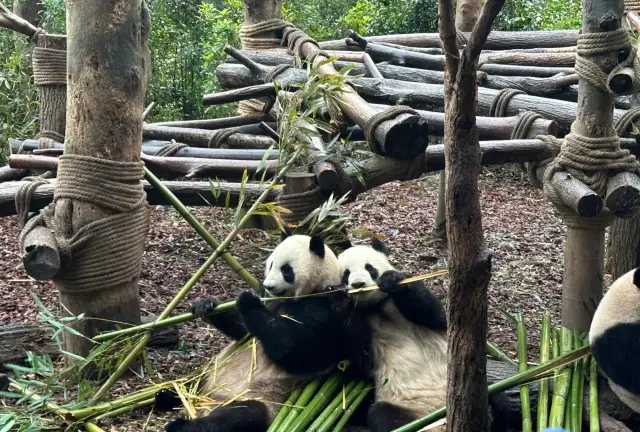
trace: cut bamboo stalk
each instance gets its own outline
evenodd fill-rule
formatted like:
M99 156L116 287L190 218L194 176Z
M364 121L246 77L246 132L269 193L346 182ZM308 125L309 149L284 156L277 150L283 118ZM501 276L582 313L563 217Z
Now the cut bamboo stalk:
M549 421L549 427L564 427L565 408L567 404L567 398L571 381L572 371L571 367L564 367L558 373L554 387L552 404ZM572 331L562 326L560 332L560 340L561 356L565 355L573 350L573 336Z
M548 423L549 407L548 396L549 398L549 382L547 379L543 379L539 386L537 416L537 428L538 432L543 432ZM549 311L545 311L543 315L542 322L541 347L540 350L540 364L544 364L550 360L550 348L551 344L550 337L551 324Z
M354 400L348 407L342 415L342 416L334 428L332 432L341 432L355 411L365 398L372 389L372 387L366 387L358 393Z
M314 419L326 406L338 390L342 383L343 374L339 372L329 377L325 383L306 407L288 429L287 432L301 432L308 431L307 427Z
M344 400L347 405L352 401L348 399L353 389L355 389L358 384L362 390L367 383L364 381L350 381L334 398L331 402L322 412L308 428L307 432L320 432L320 430L326 430L332 426L338 419ZM332 415L336 410L336 416ZM327 426L324 425L326 421ZM320 429L321 425L323 429Z
M297 400L295 406L293 406L277 430L279 432L288 432L290 427L296 419L298 415L308 404L322 383L322 377L317 377L308 383L304 388L300 396Z
M600 432L599 406L598 399L598 368L594 357L591 356L589 364L589 395L590 417L590 432Z
M302 386L295 388L291 393L287 400L283 405L274 419L267 431L268 432L275 432L282 423L287 416L293 406L300 396L303 390Z
M519 372L524 372L528 369L527 358L526 328L523 317L521 313L514 314L516 320L518 343ZM532 423L530 405L529 385L524 385L520 388L522 411L522 432L532 432Z

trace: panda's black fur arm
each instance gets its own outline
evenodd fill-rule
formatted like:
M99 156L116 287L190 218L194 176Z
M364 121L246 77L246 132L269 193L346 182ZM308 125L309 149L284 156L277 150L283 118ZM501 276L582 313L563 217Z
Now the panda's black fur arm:
M215 409L208 416L192 420L182 419L176 419L165 426L165 432L262 432L266 431L268 427L268 412L265 404L256 400L249 400L245 401L237 401Z
M411 422L417 418L416 415L407 409L387 402L375 402L369 409L367 417L367 422L370 432L389 432L406 424Z
M381 290L389 295L398 309L408 321L435 331L446 331L447 326L445 309L437 298L431 291L427 289L422 281L417 281L405 284L398 284L401 280L405 279L405 275L394 270L390 270L383 273L380 279L379 285Z
M640 345L638 341L640 337L640 323L625 323L614 325L596 338L590 343L593 356L597 361L598 365L610 380L619 386L636 395L640 394L640 376L637 372L637 364L627 360L640 358Z
M194 303L191 310L194 315L211 325L215 327L229 337L233 339L238 340L245 336L248 332L241 317L236 308L230 310L222 313L212 313L219 303L216 299L205 299Z
M252 292L245 292L238 298L237 307L249 332L261 341L266 354L275 364L290 373L300 375L318 372L336 365L339 361L347 359L354 363L354 369L367 364L364 351L369 348L367 343L359 341L368 335L364 317L349 315L350 308L346 305L337 305L334 296L339 294L295 300L283 300L268 308Z

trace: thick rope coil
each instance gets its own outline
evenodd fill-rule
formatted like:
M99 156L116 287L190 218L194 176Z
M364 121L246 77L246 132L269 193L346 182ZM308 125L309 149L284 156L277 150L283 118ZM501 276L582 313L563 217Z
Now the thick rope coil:
M614 129L618 136L622 136L630 132L636 121L640 119L640 108L633 108L627 111L614 122Z
M625 0L624 3L624 11L627 12L640 12L640 0Z
M209 140L207 147L210 148L221 148L224 144L228 149L229 145L225 141L231 136L239 132L238 130L233 128L227 128L225 129L221 129L214 131Z
M379 125L386 121L394 119L399 115L404 114L413 114L417 116L421 115L413 108L403 105L398 105L390 107L371 116L367 121L363 129L365 137L371 151L378 154L384 154L384 150L380 148L375 138L375 131Z
M489 113L489 117L502 117L506 116L509 103L514 96L521 94L527 94L523 90L511 89L508 88L500 90L492 102Z
M56 142L63 143L64 143L65 137L64 135L52 130L42 130L34 137L39 140L40 140L40 138L50 139ZM52 147L45 147L48 148L54 148Z
M259 114L263 114L265 109L266 104L258 99L252 99L250 100L244 100L240 101L238 107L237 111L238 115L245 116L255 116ZM275 117L276 115L276 111L274 107L271 107L268 112L271 115Z
M289 22L274 18L254 24L248 24L244 23L240 25L238 33L243 49L256 50L270 49L280 47L281 39L275 38L256 37L264 33L280 31L294 25Z
M605 208L597 217L581 217L565 205L551 184L552 179L555 173L565 171L583 183L602 198L606 193L607 182L611 176L621 172L633 172L640 175L640 162L628 151L620 148L618 136L599 137L595 138L584 136L576 132L574 122L570 133L566 136L558 154L545 172L544 181L544 191L561 214L568 226L577 228L590 229L600 229L607 226L613 221L614 217L610 210Z
M318 184L314 188L304 192L299 193L287 194L281 193L278 198L278 204L291 212L292 213L283 213L282 217L286 223L296 223L302 220L324 202L323 192Z
M186 144L182 143L178 143L172 139L170 143L164 145L157 150L154 154L154 156L167 157L171 157L176 155L179 150L190 147Z
M510 137L511 140L515 140L526 139L528 135L531 128L537 119L543 119L543 116L535 112L530 111L526 111L521 114L516 123Z
M20 229L24 227L28 220L29 211L35 190L41 185L48 184L47 180L41 176L30 176L22 179L23 183L17 191L14 199L17 216Z
M264 81L266 83L274 82L277 76L284 71L295 67L291 64L282 64L275 66L265 74Z
M551 153L551 156L540 161L528 162L524 164L524 170L528 175L533 186L539 189L543 189L543 182L538 177L538 169L543 166L550 165L560 151L561 145L555 136L551 135L539 135L534 138L541 141L545 144L547 151Z
M33 51L32 62L34 83L39 86L46 85L67 85L67 54L65 50L58 50L50 48L35 47Z
M314 39L310 37L303 31L294 27L287 27L283 32L282 43L281 41L282 46L287 46L288 50L295 56L299 58L303 58L300 50L302 46L306 43L311 43L320 50L318 43Z
M59 158L58 179L53 202L43 209L39 214L28 221L20 235L20 248L28 231L37 226L44 226L51 229L55 234L65 269L53 281L61 292L73 295L89 293L129 282L139 274L146 236L149 226L149 208L141 181L144 174L142 162L121 162L79 155L64 155ZM81 228L72 236L66 237L67 227L58 226L54 216L54 211L57 201L64 198L93 204L112 213Z

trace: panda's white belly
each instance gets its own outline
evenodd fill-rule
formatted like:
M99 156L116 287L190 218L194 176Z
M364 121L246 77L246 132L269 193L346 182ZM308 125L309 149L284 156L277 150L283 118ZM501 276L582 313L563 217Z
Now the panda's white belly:
M420 416L425 415L445 405L446 399L447 365L447 347L446 334L432 331L412 324L405 319L395 307L391 311L387 309L392 320L374 316L371 321L373 336L374 376L376 384L376 400L393 403L416 412Z

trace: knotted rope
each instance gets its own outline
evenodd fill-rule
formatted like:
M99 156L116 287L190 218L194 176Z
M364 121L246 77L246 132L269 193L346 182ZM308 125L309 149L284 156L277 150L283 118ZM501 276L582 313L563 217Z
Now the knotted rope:
M164 145L157 150L154 154L154 156L169 157L175 156L177 152L185 148L190 147L186 144L182 143L178 143L172 139L171 142Z
M140 181L144 175L142 162L121 162L79 155L64 155L59 158L58 179L53 202L25 224L20 236L20 245L22 249L25 236L36 226L44 226L52 230L56 238L65 270L53 279L60 292L70 294L85 294L129 282L138 275L145 246L145 240L149 225L149 207L146 201L146 194ZM53 213L58 199L69 199L93 204L112 214L83 226L72 236L67 236L68 227L59 226Z
M367 142L372 152L379 154L384 154L384 149L380 148L375 138L375 132L378 126L386 121L394 119L399 115L404 114L412 114L417 116L421 115L414 109L404 105L398 105L396 106L392 106L371 116L364 126L363 131Z
M209 140L207 147L210 148L222 148L223 145L228 148L230 146L224 142L231 136L240 132L234 128L227 128L225 129L221 129L214 131Z
M67 54L65 50L60 50L49 48L35 47L33 51L32 61L33 75L35 84L40 86L45 85L66 85L67 81Z
M259 50L276 48L280 47L281 39L277 38L259 37L261 34L269 32L275 32L283 30L287 27L293 26L293 24L280 19L274 18L254 24L241 24L238 33L243 49L252 50Z
M614 128L618 136L622 136L631 131L633 126L635 126L635 122L640 119L640 108L633 108L627 111L614 122Z
M25 225L27 223L29 211L35 190L41 185L50 183L42 176L31 176L23 178L23 183L16 193L14 200L19 226L22 229Z

